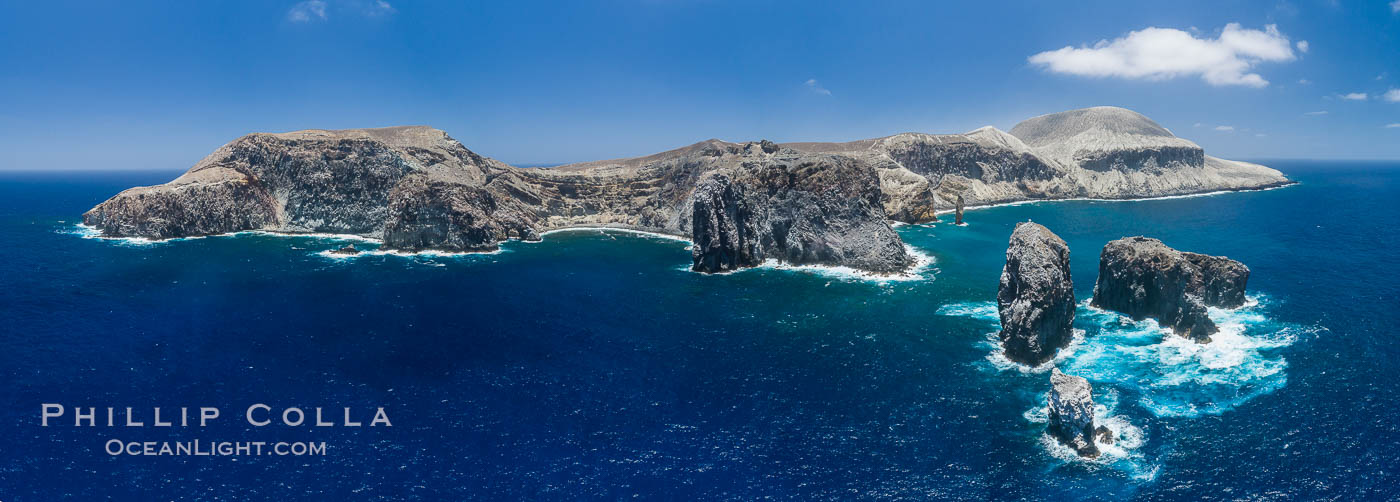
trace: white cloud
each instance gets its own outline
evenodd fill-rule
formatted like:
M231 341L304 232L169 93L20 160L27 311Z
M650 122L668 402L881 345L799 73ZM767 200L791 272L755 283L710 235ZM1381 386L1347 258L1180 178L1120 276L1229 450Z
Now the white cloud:
M1383 95L1383 99L1389 102L1396 103L1400 103L1400 88L1392 88Z
M1400 13L1400 0L1394 0L1389 4L1392 11L1392 13Z
M1258 74L1250 71L1259 63L1293 61L1295 57L1289 39L1280 33L1275 25L1268 25L1263 31L1242 28L1238 23L1229 23L1217 38L1197 38L1190 33L1178 29L1150 27L1111 41L1101 40L1092 46L1066 47L1033 55L1027 60L1032 64L1041 66L1052 72L1084 76L1158 80L1197 75L1211 85L1241 85L1253 87L1267 87L1268 81Z
M1304 40L1299 40L1296 44L1297 49L1302 53L1306 53L1309 51L1310 45L1308 41Z
M372 17L392 14L398 11L386 1L382 0L375 0L366 7L365 14Z
M813 79L808 79L804 85L813 92L819 94L827 96L831 96L832 94L830 91L821 86L817 80Z
M386 0L345 0L334 2L337 13L342 12L372 18L391 15L398 11ZM292 22L303 23L315 21L324 21L328 19L328 12L331 6L329 0L303 0L292 7L287 14L287 19Z
M1368 99L1368 93L1354 92L1351 93L1340 95L1341 99L1348 100L1363 101Z
M287 19L293 22L309 22L315 20L323 20L327 19L326 9L328 4L323 0L305 0L294 5L288 12Z
M1225 125L1215 126L1214 130L1222 132L1234 132L1235 128L1232 126Z
M1323 110L1325 111L1318 111L1306 112L1302 115L1307 116L1319 116L1328 114L1330 112Z

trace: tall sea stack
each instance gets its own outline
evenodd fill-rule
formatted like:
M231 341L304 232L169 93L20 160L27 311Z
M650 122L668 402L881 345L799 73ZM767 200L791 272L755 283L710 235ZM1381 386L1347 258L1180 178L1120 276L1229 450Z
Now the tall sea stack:
M1139 236L1110 241L1102 250L1099 273L1092 302L1095 307L1117 311L1139 320L1151 317L1178 334L1203 343L1219 330L1207 315L1207 307L1235 308L1244 304L1249 270L1244 264L1229 258L1177 251L1155 239Z
M1011 361L1034 366L1052 359L1057 351L1071 342L1075 305L1069 261L1069 249L1064 241L1045 227L1031 222L1022 222L1017 225L1011 236L998 292L998 309L1002 327L999 336L1006 355Z
M964 200L961 194L959 194L956 199L955 206L955 225L963 225L964 205Z

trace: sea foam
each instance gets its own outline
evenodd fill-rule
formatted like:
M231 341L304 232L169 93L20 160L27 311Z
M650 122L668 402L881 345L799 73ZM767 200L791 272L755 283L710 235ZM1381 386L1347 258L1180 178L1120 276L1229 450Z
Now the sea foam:
M1085 463L1104 466L1123 471L1135 479L1150 481L1156 477L1159 466L1148 461L1140 450L1147 440L1147 435L1141 428L1134 425L1124 416L1118 414L1119 396L1115 390L1102 391L1095 389L1094 423L1109 429L1113 437L1112 443L1106 443L1095 437L1095 443L1101 454L1095 459L1086 459L1080 456L1071 448L1059 442L1047 433L1040 434L1038 440L1048 454L1062 463ZM1024 418L1031 423L1048 424L1047 391L1036 406L1023 413Z
M1062 371L1084 377L1095 383L1133 390L1140 396L1140 405L1158 417L1194 417L1225 412L1249 400L1281 388L1286 384L1287 361L1275 350L1293 344L1301 335L1315 330L1273 320L1265 314L1272 300L1261 295L1238 309L1210 308L1208 312L1220 329L1208 343L1201 344L1171 333L1153 320L1134 321L1122 315L1089 306L1088 301L1081 302L1076 311L1076 341L1061 351L1054 362ZM996 336L999 322L994 301L945 305L937 311L942 315L969 317L987 322L992 330L978 345L989 350L987 358L992 368L999 371L1035 372L1043 368L1031 368L1005 360Z
M1267 315L1275 300L1260 294L1238 309L1208 308L1208 314L1220 329L1205 345L1171 333L1153 320L1134 321L1117 313L1091 307L1087 299L1077 306L1075 342L1060 351L1052 362L1033 368L1006 360L996 335L999 319L995 302L956 303L943 306L936 312L941 315L965 317L985 322L991 331L977 344L988 351L985 368L993 372L1040 373L1052 366L1092 381L1099 405L1107 404L1107 409L1097 411L1095 416L1118 435L1121 444L1103 446L1104 456L1094 462L1112 465L1138 478L1150 479L1157 471L1134 452L1142 433L1115 411L1118 391L1128 391L1136 405L1157 418L1196 417L1223 413L1286 386L1288 362L1278 350L1321 330L1277 321ZM1079 459L1075 453L1047 436L1041 439L1051 456L1068 460ZM1029 422L1045 422L1043 401L1024 415Z

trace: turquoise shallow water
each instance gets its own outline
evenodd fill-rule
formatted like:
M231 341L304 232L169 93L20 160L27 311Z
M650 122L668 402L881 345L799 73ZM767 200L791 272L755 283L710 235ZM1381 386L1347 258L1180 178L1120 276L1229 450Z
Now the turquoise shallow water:
M7 381L0 445L14 460L0 467L0 492L7 501L107 497L128 500L363 499L792 498L1089 499L1196 500L1203 498L1394 498L1400 485L1400 413L1396 412L1398 274L1393 269L1400 165L1276 162L1302 185L1277 190L1141 202L1057 202L970 211L967 225L901 226L900 235L934 262L911 280L875 281L819 270L759 269L712 277L687 272L686 242L617 232L550 233L542 244L512 243L490 255L326 257L343 239L250 234L145 244L85 238L75 224L82 211L126 186L168 180L173 173L0 174L0 300L5 318L0 373ZM1009 230L1028 218L1044 224L1068 241L1078 299L1090 297L1100 248L1110 239L1146 233L1180 249L1231 256L1251 266L1250 307L1210 313L1227 331L1204 347L1164 337L1157 327L1081 306L1075 325L1083 334L1055 363L1094 382L1102 418L1125 439L1099 463L1078 461L1045 440L1043 403L1049 376L996 358L994 297ZM234 416L255 401L281 406L387 407L393 428L251 428L235 417L203 429L39 428L39 402L95 406L219 406ZM101 442L116 436L137 440L206 438L320 440L331 446L326 457L108 457Z

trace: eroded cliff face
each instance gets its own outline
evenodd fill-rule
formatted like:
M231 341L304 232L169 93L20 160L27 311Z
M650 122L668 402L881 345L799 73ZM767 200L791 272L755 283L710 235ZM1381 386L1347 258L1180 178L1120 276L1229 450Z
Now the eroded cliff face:
M1108 243L1101 253L1099 277L1095 287L1092 306L1121 312L1137 320L1153 318L1176 333L1200 342L1208 342L1218 328L1208 316L1207 307L1233 308L1244 304L1249 269L1241 263L1228 258L1181 252L1167 246L1158 240L1139 236L1120 239Z
M316 130L244 136L220 148L169 184L126 190L86 212L83 221L109 236L164 238L218 234L244 230L345 233L381 238L389 249L490 250L506 239L534 240L547 230L579 226L613 226L671 234L697 240L696 270L717 271L753 266L769 259L798 264L842 265L886 274L913 263L886 220L917 223L937 220L936 212L954 209L960 199L973 206L1030 199L1083 197L1130 198L1273 186L1289 182L1278 172L1264 167L1205 156L1193 143L1175 137L1142 116L1123 109L1097 108L1035 118L1006 133L989 126L966 134L938 135L911 133L846 143L735 143L711 140L649 156L574 164L545 169L519 169L476 154L441 131L421 126L333 131Z
M750 154L738 165L715 172L700 184L691 200L694 271L715 272L756 265L766 258L792 264L835 264L880 273L895 273L909 268L915 262L887 220L880 202L880 182L874 169L857 158L841 155L805 154L786 149L775 154Z
M383 230L383 243L392 249L415 250L435 249L454 251L485 251L497 249L499 243L508 239L540 240L536 227L539 216L533 206L518 199L504 185L493 180L485 185L472 184L440 174L418 172L404 178L392 191Z
M1012 361L1033 366L1041 364L1053 358L1058 350L1071 343L1075 305L1067 244L1047 228L1032 222L1018 223L1010 238L997 296L998 310L1002 328L999 335L1006 357Z
M280 224L281 206L257 178L236 169L216 167L190 172L167 184L155 187L138 187L126 190L84 214L84 223L100 229L105 235L140 237L158 239L217 234L244 230L275 227Z
M424 127L402 127L346 131L302 131L293 133L248 135L219 148L178 179L164 185L127 190L86 212L84 222L99 228L105 235L163 238L216 234L244 230L271 230L289 232L321 232L381 236L388 213L390 193L408 174L432 167L452 170L464 179L483 180L487 171L501 168L467 150L440 131Z

